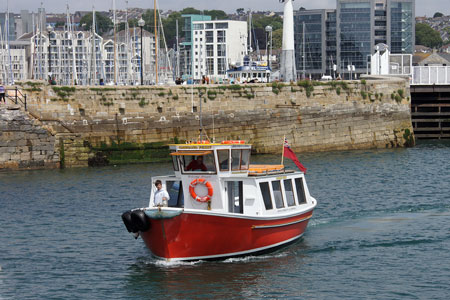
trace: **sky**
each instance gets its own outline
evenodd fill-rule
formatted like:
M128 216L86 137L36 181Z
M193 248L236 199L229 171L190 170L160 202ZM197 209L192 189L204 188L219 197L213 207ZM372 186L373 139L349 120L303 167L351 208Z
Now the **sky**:
M235 12L237 8L244 8L245 10L262 11L270 10L279 11L283 11L283 4L279 3L279 0L228 0L224 1L212 0L156 0L161 10L180 10L186 7L193 7L202 10L209 10L214 9L223 10L229 13ZM93 5L97 11L98 9L103 11L112 9L113 0L0 0L0 12L6 11L9 2L9 11L17 13L24 9L31 11L37 11L37 9L42 3L47 12L65 12L67 3L69 5L70 11L73 12L80 10L92 10ZM416 0L416 16L431 16L438 11L444 13L444 15L450 15L450 9L449 0ZM318 9L325 8L334 9L336 6L336 0L294 0L294 11L303 6L307 9ZM154 0L128 0L128 7L153 8ZM115 0L117 9L124 9L126 6L126 0Z

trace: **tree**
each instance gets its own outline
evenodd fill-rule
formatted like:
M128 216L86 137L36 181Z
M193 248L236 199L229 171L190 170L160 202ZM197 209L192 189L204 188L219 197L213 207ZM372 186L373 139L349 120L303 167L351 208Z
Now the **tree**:
M236 11L237 15L242 16L240 15L244 15L244 8L240 8L236 9Z
M437 12L436 12L433 17L434 18L440 18L444 16L443 13Z
M188 8L185 8L179 13L184 14L200 14L203 13L199 10L195 9L191 7L186 7Z
M421 45L426 46L432 48L436 48L442 46L443 42L439 32L431 28L429 25L421 23L417 23L419 24L416 24L416 45Z
M282 28L280 29L276 29L278 30L273 31L272 38L273 45L272 48L275 49L281 49L282 47L282 42L283 30Z
M96 11L95 16L96 32L100 35L102 35L107 32L113 28L113 24L110 18ZM82 29L87 31L91 30L92 26L92 14L87 14L81 18L80 22Z
M204 15L208 15L212 17L210 18L213 20L224 20L228 18L228 16L224 11L220 10L204 10L203 13Z
M180 37L182 32L181 29L182 25L183 27L183 19L180 12L172 12L167 18L162 20L166 39L168 46L168 47L172 47L176 42L176 24L178 19L178 26L179 28L178 30Z
M276 15L272 16L268 16L255 14L252 18L253 30L254 37L257 41L259 45L260 49L265 48L266 38L265 27L269 25L272 27L273 32L273 36L276 40L275 32L281 30L281 34L283 25L281 17ZM282 46L280 41L279 46L277 41L273 39L273 48L276 49ZM255 42L253 39L252 44Z

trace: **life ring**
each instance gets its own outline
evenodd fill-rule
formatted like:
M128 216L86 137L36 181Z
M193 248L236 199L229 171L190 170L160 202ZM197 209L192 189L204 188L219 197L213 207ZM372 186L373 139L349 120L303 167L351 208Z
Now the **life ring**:
M221 142L223 143L221 144L245 144L245 141L243 140L226 140Z
M207 180L203 178L199 178L194 180L190 183L189 190L191 197L196 201L204 203L210 201L213 195L213 188L210 182L206 181ZM200 183L206 186L208 190L208 194L205 196L200 197L196 194L195 189L196 185Z

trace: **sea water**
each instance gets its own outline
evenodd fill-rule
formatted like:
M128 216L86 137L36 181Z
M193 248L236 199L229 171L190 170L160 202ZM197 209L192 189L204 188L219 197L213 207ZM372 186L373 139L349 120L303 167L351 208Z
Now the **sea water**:
M0 173L0 299L447 299L450 294L450 142L423 142L413 148L318 153L298 155L303 164L308 168L307 181L310 192L319 203L302 240L273 254L212 262L179 262L171 263L155 260L140 239L136 240L127 232L121 220L121 213L132 208L147 206L151 176L170 173L171 164L151 164L78 169L10 172ZM251 158L253 163L279 163L280 157L264 155ZM289 167L296 167L287 161Z

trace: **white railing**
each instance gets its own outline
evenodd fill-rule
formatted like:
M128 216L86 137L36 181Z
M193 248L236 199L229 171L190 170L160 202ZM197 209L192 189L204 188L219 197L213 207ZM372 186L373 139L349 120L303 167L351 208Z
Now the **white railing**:
M450 66L413 66L413 72L412 76L411 85L450 85Z

